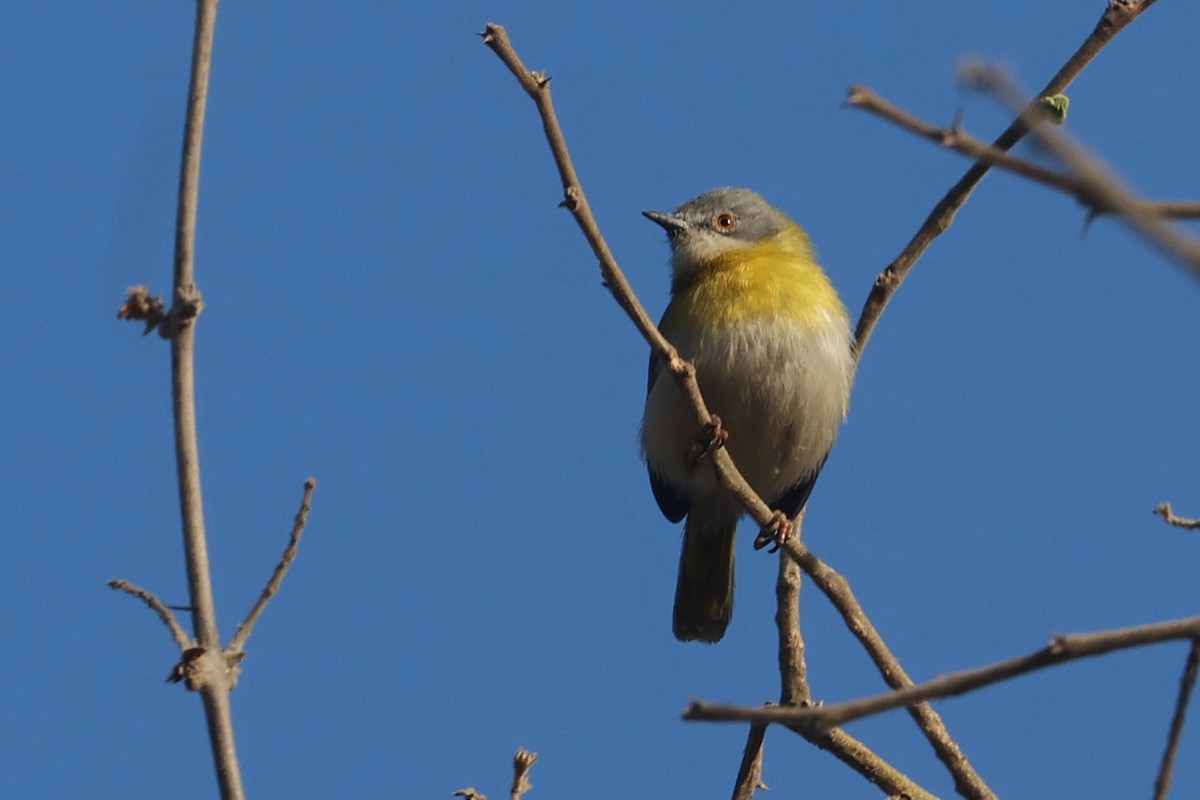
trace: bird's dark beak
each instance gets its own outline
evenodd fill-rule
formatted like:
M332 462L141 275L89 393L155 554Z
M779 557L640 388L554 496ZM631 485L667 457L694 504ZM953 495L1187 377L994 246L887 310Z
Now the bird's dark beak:
M666 230L669 238L673 239L689 227L688 223L685 220L678 216L655 211L643 211L642 215L659 225Z

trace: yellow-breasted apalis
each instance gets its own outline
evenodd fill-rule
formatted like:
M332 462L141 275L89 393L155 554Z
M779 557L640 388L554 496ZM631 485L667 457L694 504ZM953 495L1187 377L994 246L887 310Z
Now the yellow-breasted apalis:
M682 357L694 363L699 386L710 411L719 416L728 437L724 445L747 482L768 504L792 518L803 508L846 414L854 367L848 313L816 260L807 234L794 221L749 189L721 188L703 194L670 213L642 212L666 230L672 250L672 297L659 326ZM679 387L652 356L641 440L655 500L672 523L686 518L673 615L673 632L682 641L716 642L722 638L732 615L735 528L744 511L738 501L718 485L712 464L696 455L700 431Z

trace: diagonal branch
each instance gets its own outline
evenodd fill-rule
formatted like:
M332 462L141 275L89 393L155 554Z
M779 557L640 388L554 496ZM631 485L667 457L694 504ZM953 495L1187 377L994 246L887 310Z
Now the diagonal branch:
M1200 667L1200 639L1194 639L1190 648L1181 680L1175 708L1169 730L1168 738L1155 784L1154 800L1166 800L1172 777L1174 764L1185 721L1186 712L1197 677L1198 667Z
M142 600L158 615L160 619L168 628L174 640L181 652L195 646L177 621L170 609L154 594L122 579L112 579L106 585L115 590L122 591L134 597Z
M605 285L679 385L694 412L698 430L719 427L719 419L709 412L696 380L693 365L680 357L677 351L661 333L637 298L602 236L572 163L551 99L549 78L541 73L529 71L514 50L504 28L490 22L481 35L486 45L501 59L536 106L562 182L564 194L563 206L569 210L597 258ZM720 485L740 500L755 520L763 529L772 529L781 522L768 506L754 493L723 448L714 448L710 454Z
M295 558L301 538L306 526L313 493L316 487L316 480L310 477L305 483L300 508L295 517L294 525L289 537L289 542L262 593L243 622L239 625L226 649L226 656L241 653L244 649L244 644L252 632L254 626L270 600L278 591L283 579Z
M856 356L859 360L878 321L890 300L916 262L933 241L952 224L954 216L992 166L987 161L977 161L935 206L914 236L892 263L879 274L862 310L855 332ZM1156 0L1128 0L1124 2L1110 2L1092 32L1038 95L1043 97L1062 93L1099 52L1122 30L1153 4ZM1023 118L1018 116L993 144L994 149L1003 151L1010 149L1029 131Z
M1184 619L1094 633L1055 636L1048 646L1032 653L986 666L942 676L919 686L911 686L897 691L852 701L819 707L793 708L776 707L766 708L740 707L694 703L685 711L685 718L712 721L776 722L817 731L883 712L936 698L956 696L1036 671L1068 662L1097 656L1116 651L1176 640L1200 638L1200 616Z
M1093 182L1080 177L1051 170L988 145L967 134L956 124L950 127L936 127L891 104L867 87L854 86L849 89L846 105L872 113L920 137L946 148L1069 195L1090 209L1092 215L1120 213L1105 194L1098 192ZM1158 219L1200 219L1200 202L1186 201L1149 201L1138 198L1129 198L1128 202L1136 202L1146 215Z
M859 641L888 685L897 690L915 685L877 631L854 595L846 579L818 558L796 537L791 537L782 545L788 557L795 560L835 607L850 631ZM956 788L960 795L978 800L996 797L970 763L947 729L939 714L928 703L916 702L907 709L938 757L955 780Z
M674 348L663 336L639 302L605 242L588 204L574 168L551 100L548 76L528 71L514 50L503 26L488 23L482 37L485 43L504 63L536 105L563 184L564 198L563 205L571 212L598 260L605 284L657 355L669 369L693 408L698 428L712 427L720 422L707 409L697 383L692 365L680 357ZM790 522L782 519L751 489L724 448L715 448L710 455L720 485L736 497L762 529L771 529ZM863 765L859 754L871 752L847 737L845 742L835 737L827 737L821 747L829 750L846 763ZM882 770L885 765L876 758L876 763L861 767L859 771ZM960 783L974 775L974 781L983 784L972 771L969 776L955 775ZM853 749L838 747L847 742L857 746ZM990 791L971 796L991 797ZM899 780L904 777L893 769ZM959 762L966 763L959 752Z

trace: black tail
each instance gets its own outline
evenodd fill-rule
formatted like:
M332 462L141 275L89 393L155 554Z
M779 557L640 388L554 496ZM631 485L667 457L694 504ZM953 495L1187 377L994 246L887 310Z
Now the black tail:
M685 527L674 606L673 633L679 641L699 641L714 643L722 638L732 616L734 577L734 540L736 520L715 526L704 526L693 521L693 515L689 515Z

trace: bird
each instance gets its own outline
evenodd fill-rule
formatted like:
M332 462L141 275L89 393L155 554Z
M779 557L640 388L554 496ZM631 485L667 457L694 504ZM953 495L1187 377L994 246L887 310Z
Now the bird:
M804 507L847 414L855 361L848 313L821 267L805 230L750 189L726 187L705 192L669 213L644 210L643 215L665 229L671 250L671 298L658 327L693 368L708 409L719 418L726 450L752 489L772 507L792 520ZM640 440L654 498L665 518L674 523L685 521L673 612L673 634L678 640L715 643L724 636L733 612L735 530L744 508L719 483L699 441L704 438L684 395L659 358L652 354Z

